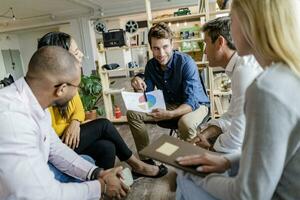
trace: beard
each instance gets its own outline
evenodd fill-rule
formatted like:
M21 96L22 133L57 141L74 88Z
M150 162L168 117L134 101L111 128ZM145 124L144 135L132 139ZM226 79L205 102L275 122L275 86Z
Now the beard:
M68 105L69 101L55 101L53 104L54 107L60 108L64 108L68 107Z
M69 102L70 100L66 101L55 101L53 104L53 106L57 108L60 114L63 118L67 118L68 112L67 113L68 109Z

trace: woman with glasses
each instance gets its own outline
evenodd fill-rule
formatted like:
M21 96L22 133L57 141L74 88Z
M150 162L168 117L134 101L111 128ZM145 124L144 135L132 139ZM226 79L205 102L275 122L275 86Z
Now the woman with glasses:
M164 176L167 172L167 168L163 165L156 166L153 162L149 164L142 161L135 157L111 122L106 119L98 119L81 124L85 118L83 106L79 94L77 93L72 100L65 105L59 105L49 108L52 120L52 125L58 135L66 145L73 149L76 153L91 156L95 161L97 166L106 169L112 168L114 165L116 156L122 161L124 161L131 166L133 171L138 175L156 178ZM61 32L50 32L43 36L38 43L38 48L50 45L60 46L66 49L70 52L77 58L79 62L82 62L83 54L79 49L74 39L68 34ZM76 86L69 83L70 87L79 87Z

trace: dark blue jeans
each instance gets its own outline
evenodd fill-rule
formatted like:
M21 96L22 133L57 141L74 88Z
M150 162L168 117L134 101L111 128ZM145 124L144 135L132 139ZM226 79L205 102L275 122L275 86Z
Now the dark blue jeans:
M76 178L70 176L62 172L53 165L50 163L48 163L48 165L51 171L54 173L55 179L62 183L78 182L82 182L82 181ZM90 162L94 164L95 164L94 160L90 157L86 155L80 155L81 157Z

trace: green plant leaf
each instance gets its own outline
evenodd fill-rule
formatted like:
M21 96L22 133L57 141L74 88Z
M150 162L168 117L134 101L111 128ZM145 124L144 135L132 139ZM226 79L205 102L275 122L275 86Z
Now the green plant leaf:
M81 89L79 91L80 96L84 107L85 111L90 111L96 108L97 104L101 99L102 101L102 89L101 80L99 76L95 75L91 75L89 76L83 75L81 79L81 83L80 85ZM103 105L102 106L98 108L102 108L102 110L104 110ZM99 113L103 113L103 111L102 111Z

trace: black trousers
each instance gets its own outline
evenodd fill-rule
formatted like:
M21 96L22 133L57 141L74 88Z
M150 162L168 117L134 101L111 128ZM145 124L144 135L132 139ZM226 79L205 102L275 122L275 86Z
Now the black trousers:
M80 143L78 148L75 148L75 152L79 154L83 154L91 156L95 161L97 166L102 168L107 169L114 167L115 159L116 155L122 162L127 160L132 156L132 152L122 138L117 130L114 126L109 120L105 119L98 119L86 123L81 125L80 136Z

